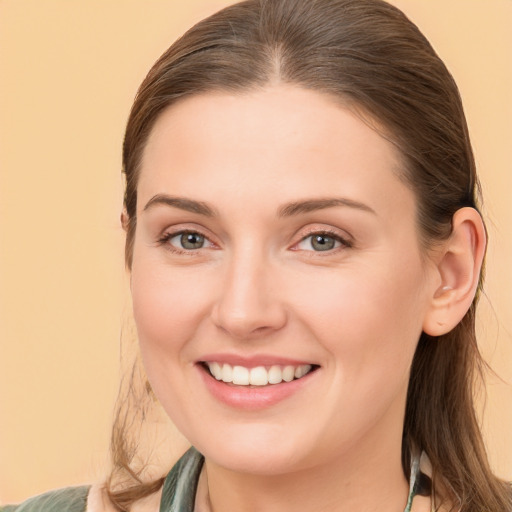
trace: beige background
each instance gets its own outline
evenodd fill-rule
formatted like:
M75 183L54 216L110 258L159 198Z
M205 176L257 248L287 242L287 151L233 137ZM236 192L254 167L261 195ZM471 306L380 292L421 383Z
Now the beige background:
M119 214L121 206L120 150L124 125L136 88L154 60L181 32L201 17L231 2L206 0L0 0L0 489L0 502L15 501L50 488L98 480L105 472L112 405L117 390L119 337L127 305ZM485 421L486 437L494 467L500 475L512 479L512 218L512 97L512 0L394 0L423 30L454 73L464 99L486 198L486 212L491 239L488 263L487 293L494 310L487 303L481 316L482 348L492 366L509 385L494 377L490 380Z

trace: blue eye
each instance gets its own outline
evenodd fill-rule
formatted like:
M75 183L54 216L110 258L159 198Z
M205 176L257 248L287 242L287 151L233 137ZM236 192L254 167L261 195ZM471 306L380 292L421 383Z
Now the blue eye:
M297 246L298 249L302 250L311 251L317 251L317 252L333 250L341 246L343 242L339 237L331 235L324 233L316 233L311 235L310 235L301 240Z

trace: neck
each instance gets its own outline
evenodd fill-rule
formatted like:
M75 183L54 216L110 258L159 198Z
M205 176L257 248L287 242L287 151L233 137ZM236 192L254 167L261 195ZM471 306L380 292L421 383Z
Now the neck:
M347 450L341 458L333 459L322 465L299 470L289 474L269 475L258 475L237 473L216 465L211 461L206 460L202 486L207 488L209 506L212 512L235 510L242 512L288 512L300 510L304 512L402 512L406 505L409 487L401 465L400 446L393 443L379 446L369 442L369 450Z

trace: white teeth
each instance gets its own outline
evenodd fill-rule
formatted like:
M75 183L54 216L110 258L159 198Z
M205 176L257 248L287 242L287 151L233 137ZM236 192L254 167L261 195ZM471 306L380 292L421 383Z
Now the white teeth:
M233 378L232 380L233 384L242 385L249 385L249 369L246 368L241 366L234 366L233 368L233 372L232 374ZM224 367L226 366L225 364Z
M217 380L238 385L245 385L264 386L268 384L278 384L284 381L291 382L292 380L301 378L311 371L312 365L308 364L296 366L288 365L284 366L274 365L267 368L263 366L254 367L250 369L242 366L232 366L226 363L222 364L215 362L211 362L207 364L211 373Z
M280 383L283 379L282 378L282 371L280 366L271 366L271 367L268 373L268 382L271 384L276 384Z
M293 366L286 366L283 370L282 374L284 382L290 382L294 379L295 369Z
M268 373L264 367L260 366L261 367L256 367L251 369L249 375L249 381L251 385L263 386L268 384Z
M221 380L227 383L232 382L233 378L233 368L230 366L232 365L224 364L222 367Z
M213 362L215 363L211 363L210 368L210 370L213 376L218 380L222 380L222 369L219 363Z
M310 365L301 365L295 369L295 371L294 375L296 379L303 377L305 375L311 370L312 366Z

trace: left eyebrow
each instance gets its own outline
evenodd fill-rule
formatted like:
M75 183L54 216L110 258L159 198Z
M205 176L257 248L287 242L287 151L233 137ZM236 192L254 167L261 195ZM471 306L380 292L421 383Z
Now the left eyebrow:
M288 203L279 208L278 213L278 217L287 217L307 213L314 211L335 207L347 207L367 212L376 215L376 213L372 208L365 204L348 198L318 198L316 199L312 199Z

